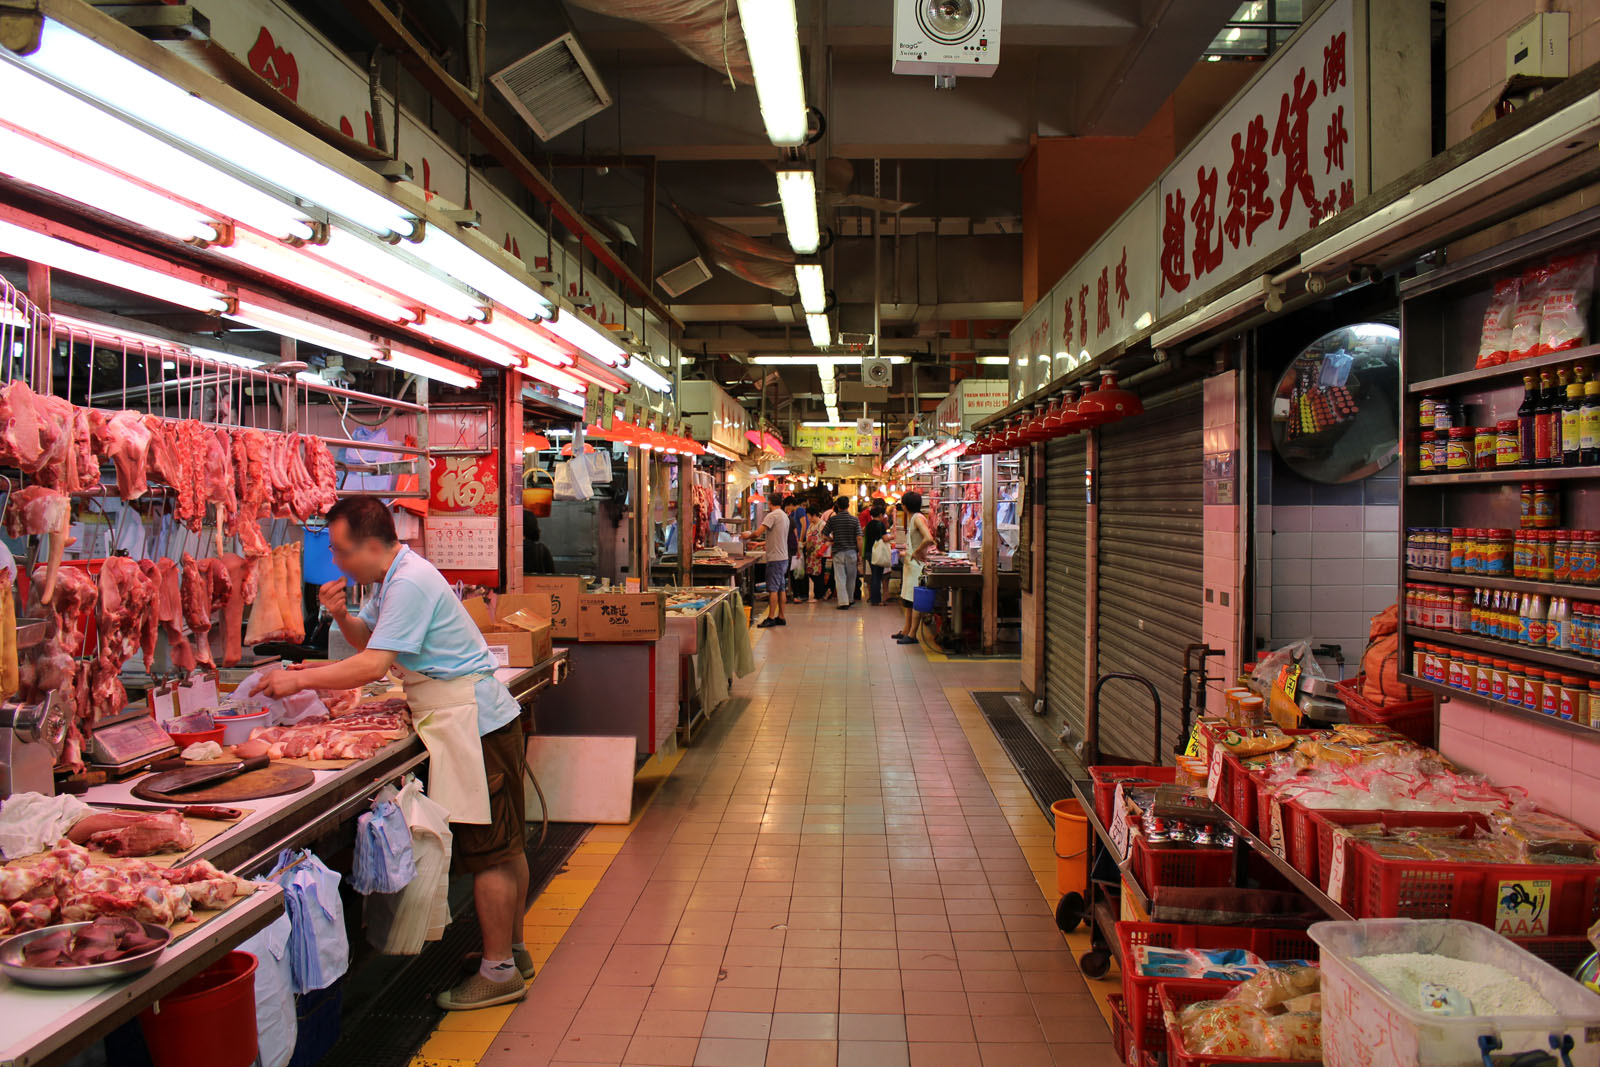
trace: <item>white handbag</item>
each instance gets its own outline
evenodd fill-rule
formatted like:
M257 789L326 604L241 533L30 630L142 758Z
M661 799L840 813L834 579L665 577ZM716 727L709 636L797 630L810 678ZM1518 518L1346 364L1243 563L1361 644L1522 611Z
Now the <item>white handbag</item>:
M872 566L883 567L892 566L892 550L887 540L881 538L874 543L869 561Z

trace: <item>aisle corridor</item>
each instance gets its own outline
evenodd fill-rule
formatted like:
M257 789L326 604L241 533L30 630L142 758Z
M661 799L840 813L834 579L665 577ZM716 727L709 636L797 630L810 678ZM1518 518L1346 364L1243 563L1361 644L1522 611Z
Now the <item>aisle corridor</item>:
M1016 662L932 661L921 649L893 643L901 612L862 605L845 614L830 604L792 607L790 625L765 631L755 645L757 667L677 765L633 828L598 828L574 860L573 874L604 870L568 901L558 878L529 916L530 945L548 958L521 1006L450 1017L420 1057L436 1062L471 1050L484 1067L606 1063L670 1067L1106 1067L1117 1063L1107 1026L1078 972L1034 875L1048 824L1013 779L1005 789L1010 818L973 749L992 743L965 731L950 703L968 690L1014 687ZM540 950L538 932L565 924L547 905L582 901L557 943ZM982 759L993 774L1011 771L994 765L997 745ZM1028 826L1029 855L1013 831Z

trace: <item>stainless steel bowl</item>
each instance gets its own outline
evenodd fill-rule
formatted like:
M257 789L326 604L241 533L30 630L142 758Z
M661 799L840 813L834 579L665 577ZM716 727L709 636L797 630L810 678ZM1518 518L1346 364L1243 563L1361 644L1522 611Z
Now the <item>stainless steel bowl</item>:
M79 966L47 967L28 966L23 961L23 949L33 940L63 929L72 930L88 926L88 921L50 926L14 935L0 943L0 972L12 980L27 985L47 987L69 987L99 984L140 974L153 967L171 939L171 931L163 926L146 922L141 924L147 936L158 939L161 943L155 948L106 963Z

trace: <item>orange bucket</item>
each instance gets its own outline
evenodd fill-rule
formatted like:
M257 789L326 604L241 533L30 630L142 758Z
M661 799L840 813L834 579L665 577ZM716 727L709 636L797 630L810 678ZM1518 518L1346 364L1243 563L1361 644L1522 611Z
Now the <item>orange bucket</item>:
M1063 897L1071 893L1086 895L1088 880L1088 820L1079 801L1074 798L1067 798L1053 802L1051 809L1054 816L1058 895Z
M138 1017L154 1067L249 1067L256 1060L258 1049L254 978L258 963L254 954L235 950L155 1003Z
M552 514L553 492L553 478L541 468L534 467L530 469L524 479L523 494L523 507L536 517L548 517ZM541 475L545 479L545 485L535 484Z

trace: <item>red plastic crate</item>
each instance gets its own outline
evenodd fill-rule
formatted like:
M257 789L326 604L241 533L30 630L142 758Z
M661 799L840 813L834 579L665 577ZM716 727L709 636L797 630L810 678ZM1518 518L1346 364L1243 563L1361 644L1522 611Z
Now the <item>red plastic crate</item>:
M1088 769L1093 783L1095 811L1102 824L1109 827L1112 817L1112 806L1117 785L1132 779L1142 779L1163 784L1170 784L1176 781L1176 768L1157 766L1097 766Z
M1124 997L1120 994L1109 994L1106 1000L1110 1009L1113 1041L1119 1059L1125 1064L1136 1063L1138 1052L1129 1027Z
M1133 960L1133 949L1142 945L1170 948L1247 949L1264 960L1318 959L1318 946L1304 931L1146 922L1118 922L1116 926L1125 1000L1131 1034L1142 1052L1165 1048L1165 1028L1158 992L1158 985L1173 980L1136 974Z
M1132 870L1141 887L1150 895L1159 886L1226 887L1234 884L1234 850L1230 848L1175 847L1151 846L1141 834L1134 837L1132 849Z
M1164 1021L1169 1015L1175 1020L1177 1013L1189 1005L1200 1001L1219 999L1233 987L1235 983L1201 980L1166 980L1159 984L1159 999ZM1209 1067L1214 1064L1320 1064L1321 1061L1302 1061L1224 1056L1209 1054L1188 1054L1183 1042L1181 1031L1175 1023L1167 1029L1167 1067Z
M1433 747L1436 742L1436 728L1433 697L1429 695L1413 700L1384 705L1376 705L1361 695L1361 685L1365 678L1365 674L1337 682L1335 686L1346 705L1352 722L1388 727L1425 747Z
M1499 864L1434 861L1405 861L1384 859L1358 841L1352 850L1361 853L1362 871L1358 918L1457 918L1481 923L1510 937L1572 937L1584 934L1600 915L1600 864ZM1501 898L1510 894L1517 885L1535 897L1542 895L1547 899L1541 917L1542 931L1518 924L1502 930L1497 920ZM1513 910L1507 920L1527 922L1531 916ZM1547 894L1538 894L1530 883L1549 883Z
M1306 823L1313 831L1305 866L1296 865L1298 870L1320 886L1324 886L1329 872L1334 844L1334 827L1374 823L1382 823L1393 829L1412 827L1472 827L1479 830L1487 829L1487 819L1480 814L1472 812L1428 812L1381 810L1338 810L1304 809L1308 816ZM1347 874L1346 885L1352 882Z

